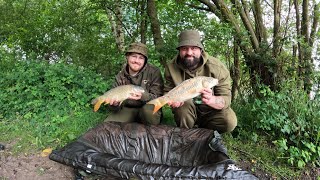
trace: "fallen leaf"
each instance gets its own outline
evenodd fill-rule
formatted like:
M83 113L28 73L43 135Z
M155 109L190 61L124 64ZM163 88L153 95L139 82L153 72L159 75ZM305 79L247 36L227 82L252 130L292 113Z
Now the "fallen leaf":
M47 157L50 153L51 155L52 149L53 148L46 148L48 149L44 149L41 153L42 158L43 157Z

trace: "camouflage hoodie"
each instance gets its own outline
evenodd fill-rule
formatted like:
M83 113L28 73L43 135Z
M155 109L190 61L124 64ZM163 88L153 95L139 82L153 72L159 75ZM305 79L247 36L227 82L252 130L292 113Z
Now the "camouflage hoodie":
M137 100L127 100L121 105L128 107L140 107L149 101L163 95L163 85L164 87L162 76L160 70L156 67L148 63L146 63L144 67L142 69L137 75L133 76L131 76L128 72L128 66L129 65L125 64L122 69L116 76L115 82L112 87L116 87L122 85L126 85L131 84L141 86L145 91L142 96L141 100L135 101ZM113 107L114 110L118 108Z
M217 78L219 83L218 85L214 87L214 95L221 96L225 99L226 105L224 109L230 106L231 100L231 79L230 74L228 70L224 64L219 60L209 55L203 50L202 57L202 64L192 72L184 67L179 63L180 59L179 55L176 55L167 65L165 71L165 79L166 81L164 87L164 93L166 93L185 80L191 78L198 76L205 76Z

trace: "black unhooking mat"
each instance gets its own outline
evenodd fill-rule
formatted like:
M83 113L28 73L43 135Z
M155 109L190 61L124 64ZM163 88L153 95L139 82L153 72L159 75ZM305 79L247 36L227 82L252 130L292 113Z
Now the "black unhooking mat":
M75 141L58 150L54 150L49 157L51 160L89 172L107 176L119 177L125 179L135 178L142 179L258 179L253 175L237 167L234 163L227 155L226 148L222 145L220 135L215 131L200 128L192 129L187 129L168 126L164 125L148 126L142 124L134 123L105 122L90 130Z

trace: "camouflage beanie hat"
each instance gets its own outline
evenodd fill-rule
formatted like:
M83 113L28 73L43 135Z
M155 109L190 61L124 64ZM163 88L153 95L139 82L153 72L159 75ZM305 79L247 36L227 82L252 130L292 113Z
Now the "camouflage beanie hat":
M143 55L143 57L144 55L147 60L148 58L148 50L146 45L142 43L138 42L134 43L131 43L128 48L126 52L126 56L129 53L138 53Z
M183 46L194 46L198 47L202 49L204 49L203 45L202 45L199 32L195 30L184 30L186 31L182 31L179 36L179 44L177 48L178 49Z

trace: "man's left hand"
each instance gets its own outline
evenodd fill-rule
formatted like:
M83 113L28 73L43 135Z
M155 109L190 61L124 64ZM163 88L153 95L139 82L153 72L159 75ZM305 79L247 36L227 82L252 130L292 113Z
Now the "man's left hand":
M134 100L138 100L142 98L142 93L138 92L136 93L131 93L128 99Z
M223 98L221 96L217 96L213 95L213 93L212 89L208 88L203 89L201 92L200 91L202 97L202 101L204 105L205 104L215 109L221 109L225 106L225 102Z

